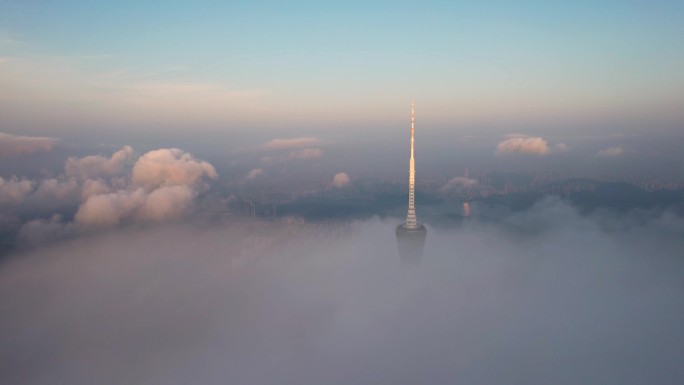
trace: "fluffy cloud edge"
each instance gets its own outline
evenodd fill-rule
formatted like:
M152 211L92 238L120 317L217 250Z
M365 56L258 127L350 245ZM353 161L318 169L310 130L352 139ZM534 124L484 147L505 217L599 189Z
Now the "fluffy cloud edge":
M334 187L338 188L342 188L350 185L351 181L350 177L349 176L346 172L340 172L336 174L335 174L331 182L331 186Z
M246 177L247 180L251 180L255 179L260 176L264 174L264 170L260 168L255 168L251 170L250 170Z
M44 215L58 213L69 207L75 211L73 221L61 223L72 228L106 227L139 222L161 222L175 220L184 216L189 212L197 196L208 187L207 179L218 179L218 173L210 163L197 159L191 154L179 149L169 148L150 151L135 159L132 147L126 146L109 156L92 155L80 158L69 157L65 163L64 173L56 177L37 180L13 177L0 179L0 205L11 210L20 205L38 205L40 213L34 213L25 224L33 223L25 229L36 227L56 227L55 222L62 222L62 216L55 216L46 223Z
M497 145L496 152L499 155L503 155L517 153L532 155L544 156L549 153L549 146L547 141L540 137L528 137L516 136L504 140Z

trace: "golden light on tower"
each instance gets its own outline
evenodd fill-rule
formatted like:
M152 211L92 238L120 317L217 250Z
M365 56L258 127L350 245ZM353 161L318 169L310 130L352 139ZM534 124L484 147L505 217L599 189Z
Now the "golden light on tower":
M396 232L400 258L403 262L417 264L422 258L427 231L425 227L417 221L415 202L415 104L413 100L411 102L411 129L409 171L409 200L406 221L397 227Z

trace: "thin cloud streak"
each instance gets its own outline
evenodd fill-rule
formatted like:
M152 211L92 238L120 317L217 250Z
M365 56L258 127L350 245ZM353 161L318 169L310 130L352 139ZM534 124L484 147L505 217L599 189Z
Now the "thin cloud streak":
M57 138L43 137L38 137L7 134L9 133L0 132L0 158L6 158L39 152L45 152L52 151L58 140Z
M234 111L233 118L238 119L256 107L255 101L269 95L270 91L258 88L237 88L225 83L196 80L158 81L140 80L135 73L128 71L107 70L97 71L87 69L91 63L98 62L100 67L107 67L111 58L106 55L82 56L53 56L28 55L6 58L0 64L0 106L12 106L5 117L7 121L23 121L38 124L38 118L27 115L27 111L39 110L46 116L60 116L60 120L74 116L71 107L75 103L80 103L79 118L72 123L78 126L93 120L117 124L134 121L147 123L162 122L169 124L192 120L204 123L225 119L226 111Z
M317 146L320 142L319 138L312 137L299 137L297 138L279 138L273 139L261 145L260 149L264 151L277 151L297 149L308 147Z
M305 149L294 151L287 155L287 159L292 160L301 159L299 160L308 159L320 159L323 155L323 151L318 148L305 148Z
M621 156L625 154L627 150L623 147L623 146L620 145L616 146L612 146L598 151L596 155L602 157L617 157Z

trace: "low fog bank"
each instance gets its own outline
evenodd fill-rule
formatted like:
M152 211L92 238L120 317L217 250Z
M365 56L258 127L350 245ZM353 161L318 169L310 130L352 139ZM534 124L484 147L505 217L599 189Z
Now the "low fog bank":
M188 225L112 230L9 256L0 265L0 383L17 384L452 384L611 384L678 383L682 381L684 295L684 219L666 214L653 218L614 218L601 213L583 217L559 200L544 200L528 211L513 215L506 223L536 231L512 231L510 226L467 221L455 229L430 228L423 261L419 266L404 266L399 261L394 230L396 222L376 219L348 224L309 225L255 222L241 225Z

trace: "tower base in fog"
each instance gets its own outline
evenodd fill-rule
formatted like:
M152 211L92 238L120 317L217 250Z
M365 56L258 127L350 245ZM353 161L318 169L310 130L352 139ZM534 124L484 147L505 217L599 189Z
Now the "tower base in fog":
M407 228L403 223L397 227L396 232L400 259L403 263L412 264L419 264L422 259L424 246L425 244L427 232L426 228L422 225L420 225L416 228Z

